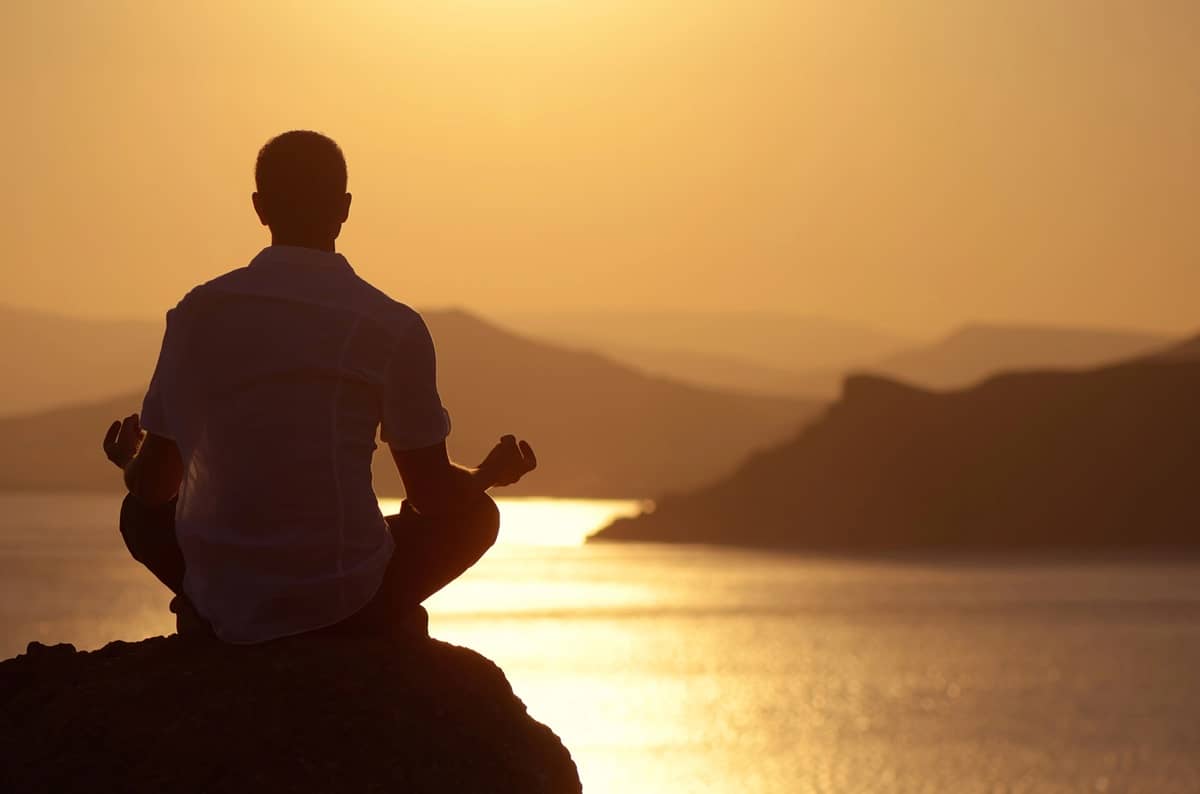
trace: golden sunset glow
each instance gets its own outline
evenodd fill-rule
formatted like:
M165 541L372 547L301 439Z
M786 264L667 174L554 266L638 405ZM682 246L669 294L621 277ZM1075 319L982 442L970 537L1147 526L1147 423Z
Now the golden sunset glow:
M4 794L127 791L402 791L513 794L1197 794L1200 782L1200 0L0 0L0 75L5 186L0 197L0 789Z
M1181 331L1195 321L1189 296L1199 291L1195 141L1200 135L1195 4L1077 3L934 2L884 5L828 0L687 3L676 0L477 0L437 3L81 3L47 0L7 6L2 60L10 106L22 109L0 134L13 157L6 203L9 261L0 278L4 300L74 314L156 317L197 282L242 263L266 241L249 208L253 153L269 136L291 127L314 128L332 135L346 150L355 203L341 243L359 272L414 306L458 305L487 313L553 308L778 309L846 318L928 336L967 320L1096 323Z

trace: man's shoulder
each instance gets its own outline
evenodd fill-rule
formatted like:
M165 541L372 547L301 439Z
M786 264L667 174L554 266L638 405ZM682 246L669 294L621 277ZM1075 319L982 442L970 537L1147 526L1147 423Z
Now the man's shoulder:
M189 313L189 310L202 303L208 298L220 292L225 286L235 283L243 277L247 267L241 267L225 273L193 287L166 313L168 323Z
M192 288L168 314L168 320L174 315L189 314L191 308L220 301L230 293L237 294L268 295L324 305L353 313L363 320L378 327L395 341L425 329L424 321L419 312L403 302L397 300L350 270L320 284L309 284L295 291L281 286L277 278L255 273L251 267L243 266L215 277Z
M381 327L394 337L404 336L424 326L424 321L419 312L408 305L392 297L385 292L359 276L355 275L355 309L365 319Z

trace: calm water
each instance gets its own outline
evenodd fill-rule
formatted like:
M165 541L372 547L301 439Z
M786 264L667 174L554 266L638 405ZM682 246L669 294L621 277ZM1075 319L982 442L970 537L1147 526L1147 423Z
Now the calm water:
M471 574L429 603L434 636L473 647L500 663L533 715L551 725L571 748L589 792L733 792L752 794L911 792L1140 792L1164 794L1200 792L1200 564L950 566L946 564L856 563L694 548L577 545L583 536L613 513L637 510L635 503L521 500L504 503L502 541ZM30 638L94 648L113 638L136 639L172 630L166 592L127 558L114 526L118 499L104 496L0 495L0 658L19 653Z

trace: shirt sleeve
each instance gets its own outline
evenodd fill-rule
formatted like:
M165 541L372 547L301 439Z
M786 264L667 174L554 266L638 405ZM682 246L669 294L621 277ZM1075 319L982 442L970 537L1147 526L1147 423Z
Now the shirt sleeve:
M165 438L174 439L167 420L166 399L165 391L169 372L173 366L174 348L173 317L177 310L169 310L166 316L166 328L160 352L148 390L144 398L140 415L140 425L146 431Z
M388 362L383 384L381 434L382 440L398 450L410 450L433 446L445 440L451 429L449 414L443 407L437 387L435 350L432 338L424 321L418 315L398 344Z

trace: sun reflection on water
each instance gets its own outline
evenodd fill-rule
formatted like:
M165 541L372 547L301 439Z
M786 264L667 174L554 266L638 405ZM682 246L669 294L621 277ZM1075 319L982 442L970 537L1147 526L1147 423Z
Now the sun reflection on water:
M611 606L643 604L654 601L654 595L644 588L617 577L602 577L581 581L574 563L587 537L617 518L636 515L652 506L648 501L608 499L582 500L535 497L496 499L502 517L498 542L481 561L454 583L425 602L435 625L487 616L488 620L525 619L538 616L551 618ZM400 500L381 500L381 509L389 515L400 510Z
M651 509L652 502L644 500L602 499L589 500L536 497L510 497L496 499L501 515L501 526L498 545L514 545L548 547L574 547L583 545L587 537L617 518L631 517ZM380 506L385 515L399 513L402 499L380 499Z

